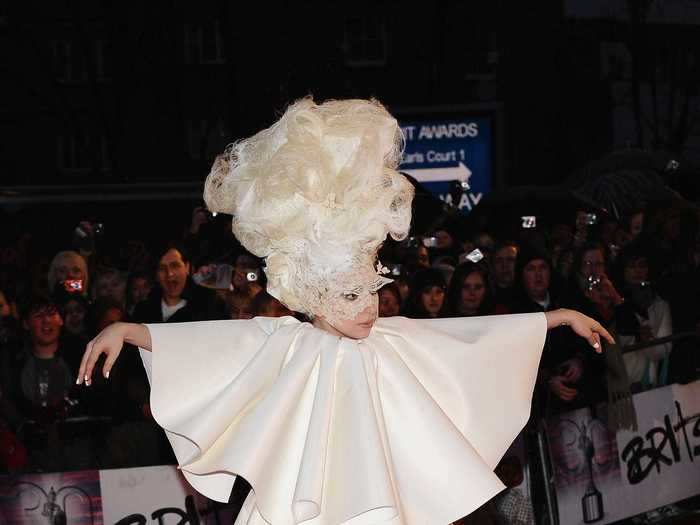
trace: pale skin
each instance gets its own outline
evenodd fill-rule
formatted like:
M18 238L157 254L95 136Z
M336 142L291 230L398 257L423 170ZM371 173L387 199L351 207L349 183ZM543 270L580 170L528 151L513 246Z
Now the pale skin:
M88 343L80 367L76 384L90 385L96 362L101 354L106 354L102 374L107 378L125 342L152 352L152 343L149 329L143 324L117 322L107 327ZM574 310L561 309L545 312L548 329L568 324L575 333L587 340L598 354L602 351L601 338L614 345L614 340L604 327L594 320ZM341 321L332 324L321 316L315 316L313 323L315 327L337 336L355 339L363 339L368 336L378 316L378 297L375 293L373 303L362 311L354 319Z

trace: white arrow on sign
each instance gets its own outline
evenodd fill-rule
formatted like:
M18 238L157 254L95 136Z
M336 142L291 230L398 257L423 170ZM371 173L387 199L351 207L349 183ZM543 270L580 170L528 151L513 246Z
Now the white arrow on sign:
M468 184L472 173L464 163L460 162L457 166L441 168L400 169L400 171L408 174L415 178L418 182L440 182L457 180Z

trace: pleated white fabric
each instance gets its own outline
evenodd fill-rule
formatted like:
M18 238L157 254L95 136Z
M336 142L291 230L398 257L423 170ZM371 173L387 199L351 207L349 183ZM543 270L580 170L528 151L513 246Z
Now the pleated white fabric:
M236 475L242 476L254 487L235 523L239 525L446 525L472 512L504 488L493 469L526 422L546 331L544 313L485 317L414 320L399 317L379 319L368 338L361 341L334 336L291 317L149 325L153 352L140 351L151 385L151 410L157 422L166 430L183 473L195 489L211 499L227 502Z

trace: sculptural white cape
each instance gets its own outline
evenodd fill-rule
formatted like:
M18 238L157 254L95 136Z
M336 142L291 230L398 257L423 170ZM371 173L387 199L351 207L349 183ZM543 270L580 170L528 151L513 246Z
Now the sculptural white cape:
M546 318L542 313L501 316L415 320L399 317L379 319L366 340L339 338L291 317L149 325L153 352L140 351L151 385L151 410L157 422L165 429L184 475L195 489L211 499L227 502L236 474L244 477L253 488L235 524L242 525L350 525L447 525L478 508L504 488L492 470L529 418L531 399L546 333Z

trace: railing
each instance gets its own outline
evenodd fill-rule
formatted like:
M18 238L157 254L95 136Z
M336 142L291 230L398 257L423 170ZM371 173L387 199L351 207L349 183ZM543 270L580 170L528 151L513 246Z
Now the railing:
M538 422L537 431L533 437L536 441L537 458L530 458L531 467L535 466L540 469L544 486L538 502L544 512L540 522L544 525L566 525L560 523L556 492L554 488L554 472L550 460L545 418ZM662 344L676 342L681 340L694 339L700 341L700 333L693 331L685 331L647 341L643 341L628 345L620 349L623 354L637 351ZM700 509L692 511L687 511L683 515L675 516L674 519L682 519L690 516L697 517L700 524ZM700 370L696 364L695 378L700 380Z

